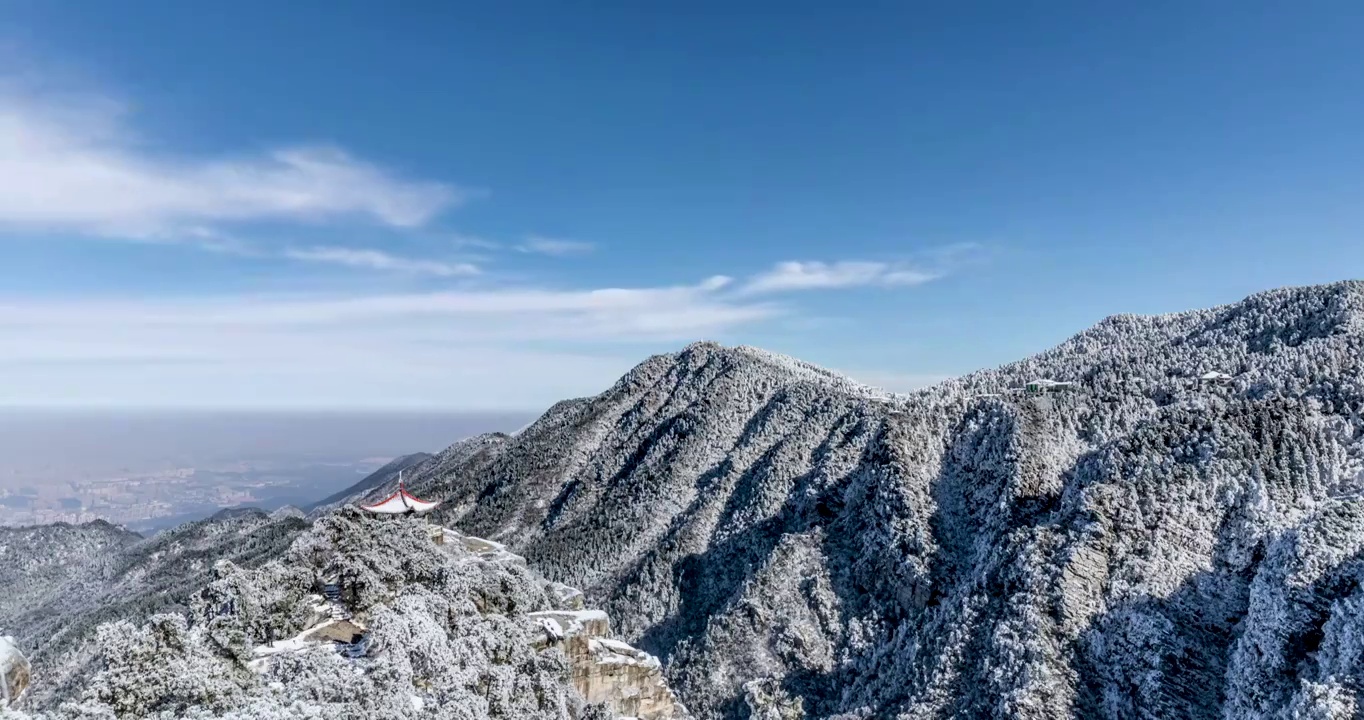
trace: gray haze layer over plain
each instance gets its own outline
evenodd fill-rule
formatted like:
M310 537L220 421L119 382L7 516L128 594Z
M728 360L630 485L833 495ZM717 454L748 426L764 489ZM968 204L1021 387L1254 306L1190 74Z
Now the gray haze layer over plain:
M56 480L240 461L291 461L394 456L420 450L439 451L456 438L492 431L513 431L533 419L534 413L297 412L64 410L0 408L0 487L37 480ZM347 484L338 478L338 488Z

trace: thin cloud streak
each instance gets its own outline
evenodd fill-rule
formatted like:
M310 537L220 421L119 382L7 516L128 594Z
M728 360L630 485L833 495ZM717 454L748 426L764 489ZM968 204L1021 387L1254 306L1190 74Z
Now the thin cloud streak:
M648 288L616 288L565 291L528 288L476 291L452 291L345 297L275 297L231 296L214 298L192 297L148 300L107 298L75 301L0 301L0 348L8 344L18 353L23 345L14 341L20 331L32 334L60 330L77 339L83 331L99 334L99 328L114 328L123 333L143 328L160 333L219 327L234 329L336 327L368 331L374 326L436 330L453 339L557 339L634 342L639 340L682 339L717 332L775 316L784 310L767 302L741 302L717 293L713 279L695 285Z
M138 237L174 232L190 226L243 221L279 220L305 222L361 216L390 227L411 228L423 225L439 213L468 199L470 192L447 184L407 180L334 146L312 145L278 148L260 155L228 158L171 157L151 151L128 124L126 109L104 97L88 95L73 100L8 83L0 84L0 225L13 229L71 231L93 235Z
M925 279L878 263L779 263L774 270L751 277L735 289L732 277L714 275L691 285L575 290L557 290L531 287L349 296L250 296L28 301L0 299L0 341L7 328L42 326L172 326L205 327L224 323L235 327L294 326L442 319L461 321L492 318L513 334L531 327L526 339L571 336L591 327L594 334L582 339L627 338L641 331L649 337L686 337L687 333L719 331L789 313L791 309L753 296L790 289L833 288L870 284L914 284ZM434 261L400 258L377 251L324 247L288 252L297 259L388 269L424 269L457 274L478 270L472 266L428 264Z
M356 268L445 277L473 276L480 273L479 267L471 263L406 258L397 256L378 250L320 246L307 248L286 250L282 256L295 260L310 262L333 264Z
M502 248L502 244L481 237L456 233L450 238L450 242L454 247L464 249L470 248L486 250L497 250Z
M349 296L239 296L163 298L93 298L74 300L0 299L0 367L12 381L0 390L0 404L177 404L262 406L277 402L297 406L344 401L351 405L427 403L449 406L504 406L600 392L647 352L665 351L700 338L723 340L732 333L793 315L794 308L740 292L746 284L718 274L690 285L564 290L531 287ZM928 378L852 372L854 377L899 391Z
M772 269L754 276L740 289L740 293L748 295L795 291L839 289L867 286L911 286L925 283L939 278L939 274L882 262L862 261L841 261L830 263L815 261L789 261L776 264Z
M515 248L521 252L557 256L564 256L588 253L595 249L595 244L587 242L532 235Z
M346 400L347 405L426 402L451 407L508 406L600 392L646 353L670 349L700 337L718 337L785 312L781 307L759 302L739 302L717 295L714 280L688 286L561 291L529 288L475 292L443 292L347 297L108 298L60 301L0 300L0 367L11 381L0 387L0 404L197 404L205 406L291 404L298 406Z

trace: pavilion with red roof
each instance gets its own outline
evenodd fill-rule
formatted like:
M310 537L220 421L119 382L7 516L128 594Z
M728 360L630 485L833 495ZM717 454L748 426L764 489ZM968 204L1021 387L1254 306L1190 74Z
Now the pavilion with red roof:
M398 490L378 503L370 504L360 504L358 508L373 513L391 515L400 515L421 514L429 511L440 505L439 501L427 501L419 499L406 491L400 470Z

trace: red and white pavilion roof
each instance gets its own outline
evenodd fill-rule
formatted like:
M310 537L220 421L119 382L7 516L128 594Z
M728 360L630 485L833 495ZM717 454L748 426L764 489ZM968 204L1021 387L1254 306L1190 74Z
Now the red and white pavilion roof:
M389 514L424 513L440 505L439 501L424 501L408 493L400 480L399 489L391 495L377 503L368 505L364 504L358 505L362 510L380 514Z

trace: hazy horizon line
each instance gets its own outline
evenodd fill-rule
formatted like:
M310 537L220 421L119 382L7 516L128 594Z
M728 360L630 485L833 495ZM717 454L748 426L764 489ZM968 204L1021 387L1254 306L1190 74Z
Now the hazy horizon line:
M299 406L295 407L275 406L232 406L114 405L0 405L0 415L33 413L56 414L153 414L270 415L292 414L299 415L440 415L444 416L465 415L514 415L543 414L550 406L532 408L478 408L387 406Z

